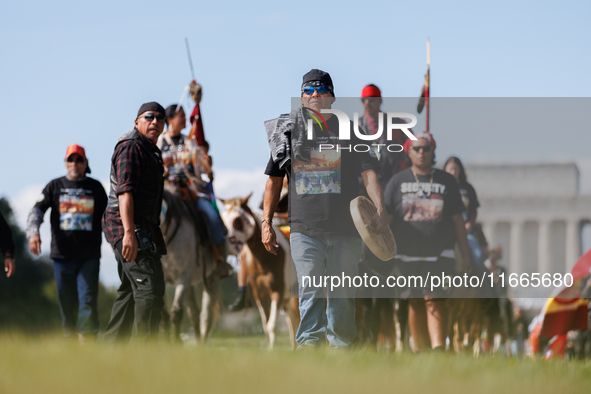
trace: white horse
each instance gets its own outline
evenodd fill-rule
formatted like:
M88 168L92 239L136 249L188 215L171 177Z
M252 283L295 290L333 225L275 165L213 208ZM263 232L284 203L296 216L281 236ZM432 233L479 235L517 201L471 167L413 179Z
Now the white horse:
M291 298L291 288L295 284L297 290L297 278L293 266L288 239L274 226L280 248L276 256L267 252L262 242L261 233L260 218L256 217L247 205L250 195L245 198L235 198L227 200L220 200L224 204L225 210L221 216L229 232L228 237L230 244L231 253L239 254L239 258L244 261L247 268L247 275L263 324L263 328L269 339L270 348L274 347L277 318L280 310L285 312L289 329L292 348L295 348L295 336L300 320L297 298Z
M220 278L215 271L216 265L209 245L203 245L197 228L198 224L205 225L194 205L182 199L177 188L167 184L164 191L161 216L161 229L166 241L167 254L161 257L166 284L175 285L175 295L170 311L170 320L173 325L175 339L180 342L180 328L182 320L184 303L187 302L188 313L194 327L196 336L199 335L203 343L211 332L218 317L221 294ZM196 300L196 293L201 295L200 300Z

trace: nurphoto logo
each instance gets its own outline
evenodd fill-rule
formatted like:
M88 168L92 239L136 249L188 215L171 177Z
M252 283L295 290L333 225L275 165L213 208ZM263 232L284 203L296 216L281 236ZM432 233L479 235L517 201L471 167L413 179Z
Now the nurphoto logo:
M335 109L321 109L320 113L310 108L306 108L310 117L307 122L307 139L310 140L314 139L313 132L313 120L317 123L321 130L328 129L327 125L322 113L330 113L337 117L339 124L339 140L346 141L351 139L350 124L350 118L345 112ZM417 125L417 118L413 114L401 112L388 112L385 117L386 119L386 140L391 142L392 138L393 130L401 130L410 140L418 140L409 129ZM332 149L353 151L358 152L368 152L373 149L379 152L382 147L386 147L389 152L399 152L403 151L402 145L398 144L360 144L346 147L338 145L328 144L319 144L319 151ZM359 116L358 112L353 112L353 130L357 138L364 141L376 141L381 138L384 131L384 117L382 112L379 113L378 120L378 131L374 134L366 134L361 131L359 127ZM410 123L395 123L394 119L404 118L410 119Z

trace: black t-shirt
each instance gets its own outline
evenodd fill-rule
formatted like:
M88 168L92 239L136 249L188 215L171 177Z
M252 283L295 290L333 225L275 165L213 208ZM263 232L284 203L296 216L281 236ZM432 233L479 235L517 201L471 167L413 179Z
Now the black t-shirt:
M394 216L391 228L397 243L399 255L423 257L430 257L439 256L442 251L448 249L453 249L456 241L456 229L451 215L462 213L465 209L461 199L458 184L453 176L436 168L431 175L417 175L418 184L411 169L406 169L395 175L386 186L385 194L386 206L388 213Z
M347 141L338 141L338 118L332 115L326 122L326 131L315 125L316 140L305 147L310 151L310 162L307 163L294 159L289 167L283 170L270 158L265 171L265 175L281 177L288 174L289 190L289 222L292 233L296 232L311 236L322 235L336 235L359 236L350 215L350 201L359 196L358 176L361 172L371 169L378 171L380 167L376 157L372 150L368 152L355 152L354 146L364 143L355 137L351 126L351 139ZM333 145L331 150L327 145ZM365 149L360 147L360 151Z
M101 220L107 204L107 197L104 189L99 181L87 177L80 181L71 181L66 176L52 180L44 189L42 196L35 206L44 213L47 209L51 208L50 218L52 237L50 258L55 259L87 259L100 257L100 249L102 238Z
M466 221L473 216L477 209L480 205L474 188L467 182L459 184L459 188L460 192L462 201L465 207L466 213L465 211L464 217Z

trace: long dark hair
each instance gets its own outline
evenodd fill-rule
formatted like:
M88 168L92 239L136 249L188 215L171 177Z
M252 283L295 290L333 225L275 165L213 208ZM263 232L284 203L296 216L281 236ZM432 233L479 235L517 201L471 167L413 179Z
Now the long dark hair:
M445 169L449 163L454 163L458 166L460 171L459 176L459 183L466 183L467 181L467 177L465 169L460 159L454 156L450 156L445 163L444 167L444 171Z
M166 119L165 118L166 126L170 125L169 124L169 119L173 118L176 114L177 112L178 104L172 104L168 106L165 111ZM179 112L182 107L182 105L179 109Z

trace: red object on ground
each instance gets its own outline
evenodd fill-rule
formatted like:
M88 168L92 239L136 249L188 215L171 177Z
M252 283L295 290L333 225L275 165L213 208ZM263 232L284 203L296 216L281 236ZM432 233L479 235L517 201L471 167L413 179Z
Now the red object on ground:
M548 300L543 311L544 317L542 326L540 332L540 336L548 337L552 337L556 335L564 335L571 330L583 330L587 329L588 301L581 298L580 291L583 279L589 275L591 266L591 249L581 256L573 268L571 272L573 279L573 285L569 287L565 287L556 295Z
M591 249L582 255L572 269L571 272L575 280L581 278L583 278L591 274Z
M559 335L554 337L553 337L548 346L548 349L544 356L545 359L547 360L551 358L564 358L567 342L567 335Z

